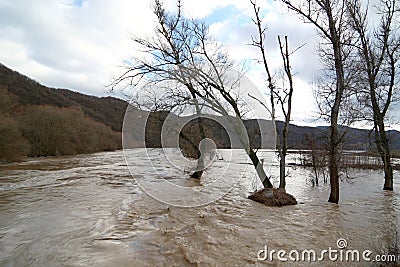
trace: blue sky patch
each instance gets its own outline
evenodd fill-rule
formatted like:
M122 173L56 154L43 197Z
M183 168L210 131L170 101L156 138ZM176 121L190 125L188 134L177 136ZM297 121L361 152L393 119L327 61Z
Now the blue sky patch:
M229 5L223 8L219 8L214 11L204 19L207 21L207 23L211 24L225 20L233 16L238 14L238 12L237 8L233 5Z
M83 0L73 0L73 6L76 6L81 7L83 4Z

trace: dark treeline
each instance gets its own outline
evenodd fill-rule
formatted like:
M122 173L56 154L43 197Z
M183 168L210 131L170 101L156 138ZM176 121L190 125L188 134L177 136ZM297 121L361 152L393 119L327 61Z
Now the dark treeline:
M326 150L326 142L329 131L329 127L317 127L299 126L291 124L290 134L288 140L288 149L312 150L315 147L310 145L311 140L319 150ZM346 127L342 127L340 131L347 131L346 138L343 145L343 150L352 150L367 151L372 153L376 151L374 143L374 134L369 130ZM163 122L168 115L166 112L161 112L157 113L151 113L146 130L146 146L151 147L161 147L161 131ZM230 145L229 135L224 128L217 122L206 117L203 122L207 132L207 137L215 141L218 148L231 148ZM249 140L252 146L256 148L260 148L260 134L259 123L255 120L246 120L244 124L246 128ZM197 144L200 140L200 135L193 119L183 129L183 133ZM400 150L400 132L393 130L387 133L392 150L395 151L394 155L397 155ZM276 130L278 134L282 132L283 126L283 122L277 120L276 125ZM180 138L183 144L187 144L181 135Z
M88 153L103 151L115 150L120 148L121 140L120 133L113 131L110 127L87 116L80 108L75 106L67 107L61 107L46 105L21 105L18 100L18 97L10 93L4 88L0 88L0 160L13 161L19 160L25 156L49 156L73 154Z

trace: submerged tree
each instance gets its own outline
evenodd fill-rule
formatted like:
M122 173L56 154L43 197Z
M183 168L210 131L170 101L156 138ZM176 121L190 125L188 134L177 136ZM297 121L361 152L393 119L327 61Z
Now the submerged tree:
M381 0L376 7L380 20L378 25L374 27L369 20L369 3L363 3L359 0L347 0L347 6L348 14L351 20L351 27L356 32L358 42L356 47L359 54L358 60L359 64L358 66L361 73L359 81L360 87L359 92L361 101L372 111L371 116L366 118L373 121L375 137L375 143L380 156L384 165L385 180L383 190L393 190L393 172L389 142L385 129L385 123L387 120L389 108L398 95L399 85L399 80L396 75L400 57L400 35L398 31L400 24L399 18L400 8L397 0Z
M142 47L144 52L144 58L134 58L130 63L126 72L113 82L114 87L128 81L128 85L141 90L145 88L155 88L166 83L168 86L156 94L170 105L171 111L176 108L193 109L198 118L199 126L201 127L202 109L221 115L230 123L238 138L241 146L246 152L255 168L260 179L266 188L274 188L263 168L255 151L250 145L244 126L244 116L248 111L242 104L241 92L233 89L240 83L241 74L234 78L230 70L234 64L229 58L228 54L221 45L210 38L207 25L200 21L188 19L182 16L181 7L181 1L178 0L177 10L175 14L166 12L161 1L155 0L153 12L157 19L157 25L154 37L149 39L133 38L134 42Z
M340 131L340 123L342 114L346 116L347 110L343 109L343 103L345 99L349 100L350 94L345 94L350 87L351 81L354 76L346 64L351 63L351 45L352 39L349 30L347 18L345 14L346 11L345 0L308 0L299 2L288 0L281 0L288 8L298 14L305 22L310 23L317 29L318 34L323 38L320 47L320 56L326 64L327 79L332 73L331 82L325 84L318 93L323 101L321 102L322 111L330 123L330 130L328 150L329 162L329 170L331 190L328 202L338 203L339 199L340 149L344 136ZM351 105L346 105L346 107L351 107Z
M148 58L134 58L127 67L127 71L113 82L114 87L128 80L131 86L138 87L142 90L147 87L158 87L156 92L147 92L151 95L150 103L153 107L146 106L155 112L172 112L186 105L194 107L198 117L197 124L202 138L205 138L201 117L201 110L198 103L198 95L193 85L192 78L187 72L187 65L193 64L195 53L195 49L199 44L193 32L193 27L196 23L183 17L181 1L177 0L177 13L173 14L166 11L161 0L154 1L153 12L156 18L157 25L154 32L154 37L150 38L133 37L133 41L143 49ZM190 145L190 151L195 151L195 153L190 152L185 153L198 159L198 164L191 176L195 178L200 178L203 172L203 158L200 151L197 146L190 137L186 136L183 132L179 132L180 137ZM173 85L170 81L178 83L184 87L184 90ZM176 88L167 88L172 86Z
M286 159L288 147L288 138L292 107L292 99L294 87L290 61L290 55L287 37L286 35L283 43L278 35L278 41L283 63L283 68L289 86L283 86L280 91L274 82L267 59L267 54L264 46L266 37L265 33L266 29L262 24L262 21L259 14L260 10L255 1L256 0L250 0L255 14L255 18L253 21L257 27L258 33L258 37L252 37L252 45L256 47L260 50L262 59L260 59L266 72L267 76L268 87L270 92L271 115L274 121L276 118L276 103L280 106L284 119L284 123L282 133L277 135L277 147L280 165L280 178L279 189L285 189L286 185Z

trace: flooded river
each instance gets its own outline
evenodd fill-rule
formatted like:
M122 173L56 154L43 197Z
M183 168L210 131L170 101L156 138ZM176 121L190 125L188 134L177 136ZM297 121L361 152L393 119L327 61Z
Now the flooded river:
M126 163L122 151L66 157L31 159L26 162L0 165L0 266L264 266L286 266L294 263L275 260L258 260L266 246L270 250L314 250L318 252L330 248L338 249L337 240L344 239L347 243L346 249L363 251L370 250L374 255L387 253L395 238L400 216L400 190L399 173L395 172L394 192L382 192L383 180L381 171L350 171L352 182L343 181L341 185L341 200L339 205L328 204L329 188L323 185L314 188L307 182L312 171L298 167L290 167L287 182L287 192L293 194L300 204L286 207L267 207L247 199L248 192L253 191L255 174L244 154L239 151L221 151L221 158L206 171L200 183L194 182L182 171L148 164L147 154L141 149L130 151L130 159ZM193 188L200 193L191 199L173 192L155 178L160 174L170 182L179 186ZM380 265L372 262L350 262L330 261L327 257L321 262L311 262L316 266L352 265L365 266ZM277 184L278 166L276 162L269 170ZM150 196L141 190L152 183L156 189ZM151 150L150 157L158 158L161 151ZM295 262L299 265L309 266L310 262ZM126 165L139 182L135 182ZM223 167L231 160L228 171ZM150 183L140 183L150 178ZM218 195L223 191L230 191L226 194ZM194 203L205 203L200 207Z

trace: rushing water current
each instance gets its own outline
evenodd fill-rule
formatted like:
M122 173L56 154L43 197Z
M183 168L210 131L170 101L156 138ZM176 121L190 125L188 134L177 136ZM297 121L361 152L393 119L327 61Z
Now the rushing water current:
M290 167L287 182L287 192L295 196L300 204L294 206L278 207L268 207L247 199L248 194L253 190L255 173L245 155L239 151L221 151L222 157L205 172L201 182L193 182L184 171L149 164L148 156L156 158L162 153L155 149L147 155L143 149L131 150L129 159L126 163L122 151L65 157L30 159L24 162L0 165L0 266L261 266L265 265L280 266L293 265L293 262L258 260L257 255L267 246L268 250L314 250L318 252L330 248L338 249L337 240L346 239L348 249L363 251L370 250L375 254L386 254L395 241L400 217L400 191L399 172L395 173L394 192L382 192L383 176L381 171L349 170L349 176L355 179L342 181L340 205L328 204L329 186L323 185L312 187L308 181L312 175L311 170L300 167ZM197 197L180 196L163 187L161 176L178 186L195 188L206 193ZM336 266L346 265L367 266L380 264L364 261L356 262L330 261L326 256L322 262L295 262L295 265ZM152 197L142 191L140 186L149 177L158 193ZM278 163L274 164L269 170L277 185ZM204 195L217 200L197 207L196 202L204 201ZM162 202L155 199L178 199L177 206L167 201ZM230 159L229 168L223 168ZM219 198L218 192L227 192ZM217 179L220 183L211 183ZM226 155L233 153L232 158Z

